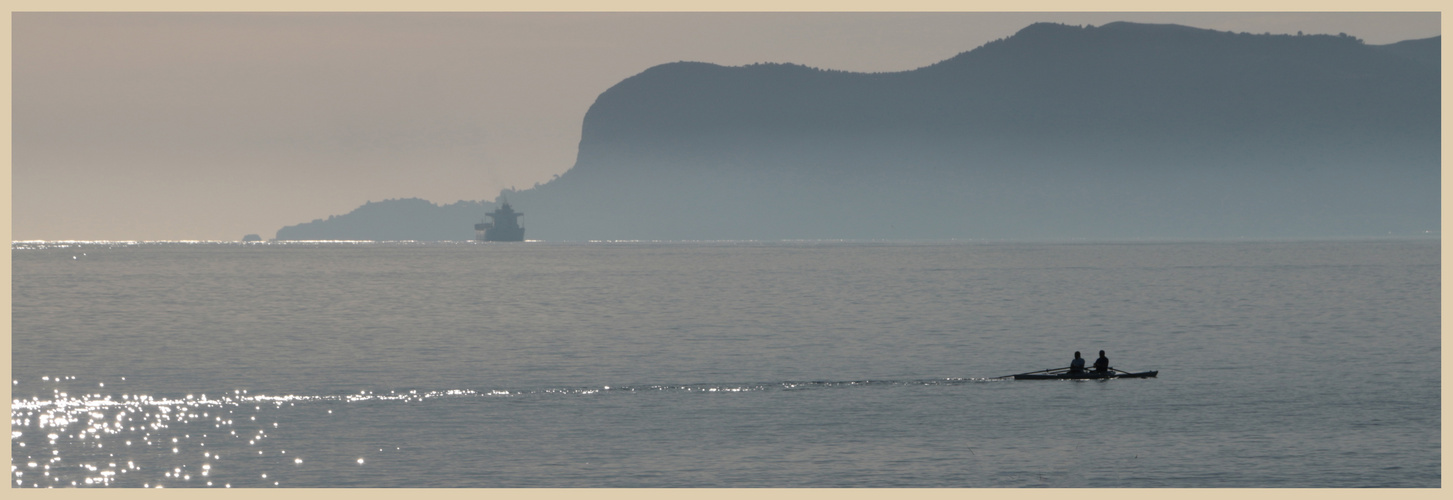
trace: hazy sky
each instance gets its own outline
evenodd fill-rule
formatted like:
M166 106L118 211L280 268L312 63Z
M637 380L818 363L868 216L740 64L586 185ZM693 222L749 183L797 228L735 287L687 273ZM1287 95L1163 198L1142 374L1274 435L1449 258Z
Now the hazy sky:
M848 71L904 71L935 63L1040 21L1098 25L1121 20L1259 33L1347 33L1375 45L1440 35L1439 14L1109 13L368 13L15 13L12 18L12 239L236 240L251 232L270 239L279 227L348 212L367 201L416 197L439 203L494 198L503 187L525 188L567 171L574 162L582 117L596 96L617 82L660 63L699 61L730 65L780 61Z

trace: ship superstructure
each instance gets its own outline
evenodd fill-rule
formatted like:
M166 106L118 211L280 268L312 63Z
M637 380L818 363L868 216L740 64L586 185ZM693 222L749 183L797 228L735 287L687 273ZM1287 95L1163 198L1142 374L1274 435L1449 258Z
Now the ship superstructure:
M519 225L518 218L524 215L523 213L515 212L506 200L500 207L493 212L486 214L494 222L482 222L475 225L476 241L511 242L517 242L524 241L524 228Z

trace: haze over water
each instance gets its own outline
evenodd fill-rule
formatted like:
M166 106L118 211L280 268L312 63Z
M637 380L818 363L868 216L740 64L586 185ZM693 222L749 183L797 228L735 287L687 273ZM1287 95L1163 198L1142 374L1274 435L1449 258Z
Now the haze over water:
M791 242L436 244L12 244L12 487L52 486L197 487L839 487L1438 487L1440 480L1439 240L1433 239L1291 242L992 243ZM1066 365L1076 349L1092 357L1101 348L1120 370L1160 370L1159 378L1092 382L1014 381L994 377Z

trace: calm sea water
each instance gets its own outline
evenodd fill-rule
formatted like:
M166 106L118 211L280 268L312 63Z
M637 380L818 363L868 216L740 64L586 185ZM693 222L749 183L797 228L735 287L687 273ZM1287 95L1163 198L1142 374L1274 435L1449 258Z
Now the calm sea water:
M192 244L12 244L12 486L189 487L1439 487L1441 482L1439 240L1384 241L1019 244L998 243ZM1067 365L1073 350L1092 356L1102 348L1120 370L1161 370L1155 379L1068 382L1012 381L993 377Z

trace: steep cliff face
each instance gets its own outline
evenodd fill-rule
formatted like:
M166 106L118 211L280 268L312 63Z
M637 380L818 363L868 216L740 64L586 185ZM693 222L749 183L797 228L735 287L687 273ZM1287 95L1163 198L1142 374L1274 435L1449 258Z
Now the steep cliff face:
M730 67L688 62L658 65L605 91L586 115L577 164L557 181L508 196L531 211L537 236L547 239L1263 237L1358 236L1438 229L1439 71L1427 55L1437 40L1378 47L1345 36L1280 36L1224 33L1178 26L1113 23L1099 28L1035 24L1014 35L931 66L899 73L858 74L779 64Z

